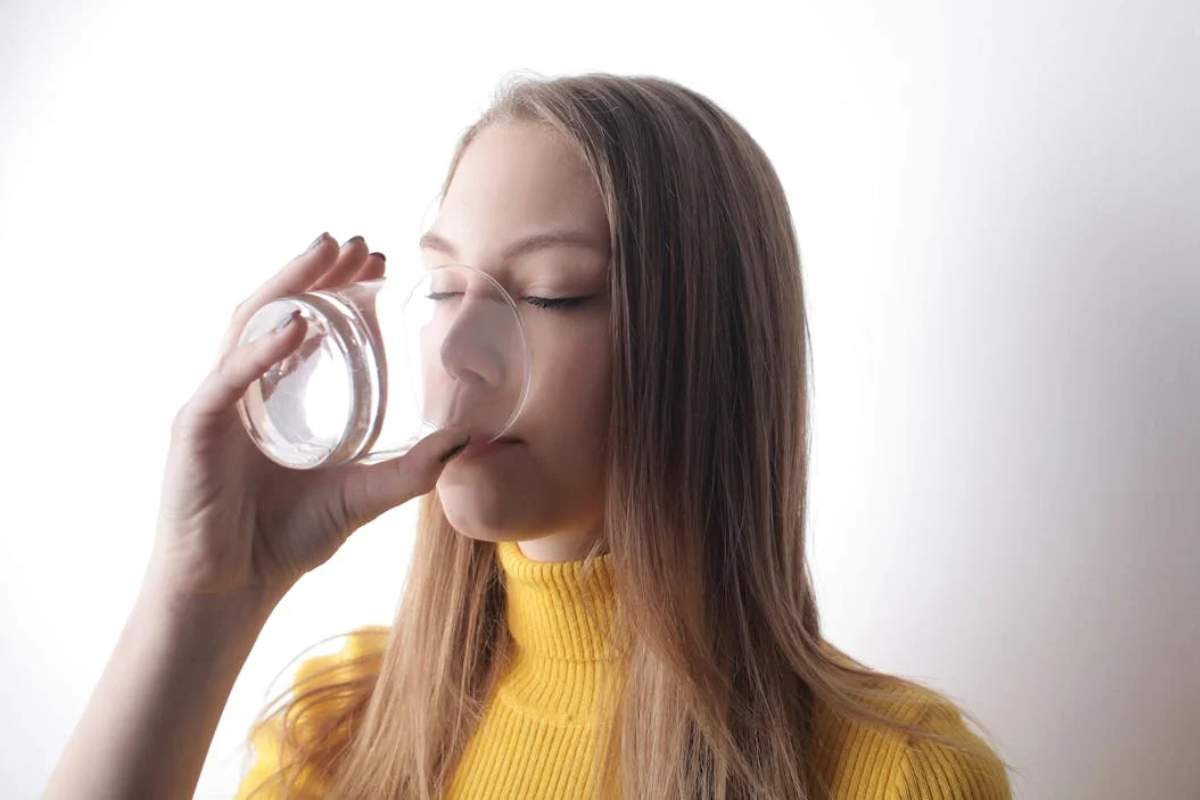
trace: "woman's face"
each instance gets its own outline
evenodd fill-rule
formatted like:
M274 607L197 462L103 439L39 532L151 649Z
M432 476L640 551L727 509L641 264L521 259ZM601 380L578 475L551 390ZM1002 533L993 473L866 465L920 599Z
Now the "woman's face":
M436 219L422 242L422 260L428 269L444 263L463 263L487 273L505 287L517 305L534 361L528 398L519 418L504 435L520 441L474 457L465 452L448 463L435 486L448 520L461 534L487 541L520 540L523 553L536 560L557 561L580 558L601 530L604 492L602 452L609 414L610 376L608 274L610 255L608 227L599 190L581 158L549 129L531 124L492 124L476 137L461 157ZM554 230L580 233L588 243L551 244L505 259L504 254L527 237ZM557 308L538 307L527 298L585 298L580 302Z

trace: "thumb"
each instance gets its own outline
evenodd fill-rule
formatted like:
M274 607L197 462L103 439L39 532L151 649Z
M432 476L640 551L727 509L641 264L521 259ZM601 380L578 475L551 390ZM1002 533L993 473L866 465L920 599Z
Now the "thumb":
M469 442L469 433L465 428L447 428L430 434L421 440L402 456L375 464L353 466L346 470L341 489L347 512L357 527L370 521L386 511L433 489L446 463Z

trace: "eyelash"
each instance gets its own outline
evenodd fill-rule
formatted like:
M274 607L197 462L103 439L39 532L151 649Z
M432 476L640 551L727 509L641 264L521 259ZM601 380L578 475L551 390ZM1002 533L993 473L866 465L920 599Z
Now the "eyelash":
M583 297L549 298L532 297L525 297L526 300L536 307L544 309L565 310L577 306L589 298ZM462 293L443 292L426 295L427 299L438 300Z

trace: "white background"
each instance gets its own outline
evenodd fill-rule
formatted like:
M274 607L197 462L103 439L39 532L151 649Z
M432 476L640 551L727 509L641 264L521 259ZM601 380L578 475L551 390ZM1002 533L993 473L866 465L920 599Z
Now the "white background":
M1200 589L1200 157L1200 15L1194 2L835 2L706 8L652 3L413 5L96 2L6 2L0 5L0 257L4 286L4 493L0 558L0 683L7 720L0 730L0 796L38 796L117 639L149 553L171 418L208 370L232 308L320 232L363 236L401 270L460 133L509 72L652 74L707 94L744 124L772 158L788 192L802 249L815 362L815 449L810 551L827 635L866 663L928 682L978 713L1009 762L1018 798L1184 798L1200 787ZM407 568L415 503L380 517L283 600L264 630L226 706L196 796L230 797L245 765L238 743L278 672L309 643L358 624L388 624Z

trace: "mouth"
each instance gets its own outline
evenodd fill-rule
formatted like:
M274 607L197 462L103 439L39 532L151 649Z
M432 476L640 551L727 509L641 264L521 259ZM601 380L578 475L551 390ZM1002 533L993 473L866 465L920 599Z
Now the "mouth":
M493 442L482 441L469 443L453 461L482 457L509 450L512 445L521 444L521 440L510 437L502 437Z

